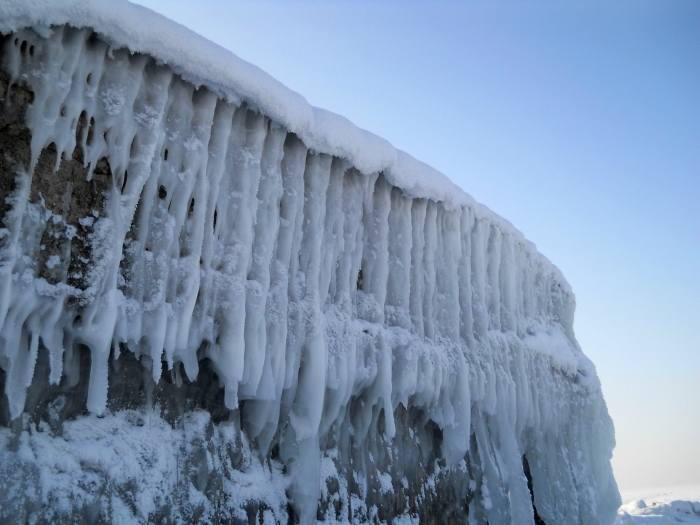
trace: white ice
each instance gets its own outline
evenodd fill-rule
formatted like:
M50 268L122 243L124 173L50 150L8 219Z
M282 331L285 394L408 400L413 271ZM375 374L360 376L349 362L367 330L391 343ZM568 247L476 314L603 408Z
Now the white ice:
M574 296L560 272L504 220L474 202L440 174L338 116L314 108L251 65L156 14L124 2L81 1L53 2L4 1L0 6L0 30L17 32L3 64L14 82L26 84L36 93L26 119L32 134L32 166L18 173L12 208L0 237L0 364L7 373L6 391L13 418L21 415L40 345L51 354L53 383L72 371L62 368L76 344L87 345L92 355L88 409L104 415L108 393L108 359L123 349L196 378L200 348L214 364L230 409L246 399L245 435L265 454L279 430L282 460L288 465L288 492L305 522L315 517L323 467L319 442L330 433L352 432L355 440L377 440L377 417L383 412L388 441L395 437L394 412L399 404L421 410L442 429L445 465L456 468L465 457L480 465L471 505L492 524L535 523L521 458L528 457L538 511L548 523L610 523L620 502L609 461L615 438L594 367L581 351L573 335ZM36 278L37 243L49 220L59 225L63 219L28 199L35 159L52 142L67 159L78 145L92 169L104 156L114 178L103 208L82 219L90 254L84 289ZM76 140L76 127L82 113L90 123ZM67 261L51 261L53 271L67 271ZM91 39L91 30L58 25L94 28L104 40ZM153 379L160 379L161 366L152 366Z

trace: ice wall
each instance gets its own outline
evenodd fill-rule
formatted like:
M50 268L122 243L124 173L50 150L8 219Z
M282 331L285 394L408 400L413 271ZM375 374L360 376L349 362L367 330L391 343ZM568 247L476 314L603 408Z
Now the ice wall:
M473 523L534 523L532 499L523 465L527 458L537 513L547 524L610 523L620 502L609 461L615 440L594 367L582 353L573 335L574 297L562 274L508 223L468 199L443 201L424 187L430 170L399 153L390 169L373 172L317 141L311 145L244 96L236 100L190 82L153 57L119 48L88 29L33 27L9 33L3 45L2 70L7 78L5 112L11 112L10 87L18 84L34 94L22 118L31 136L29 162L13 164L0 225L0 366L5 373L5 393L11 419L21 416L39 352L49 354L51 384L68 382L79 375L79 348L89 349L90 367L87 407L92 414L105 415L110 385L109 363L127 352L139 359L157 385L167 373L175 384L196 380L203 362L210 363L247 440L261 459L283 465L288 495L303 523L317 518L320 500L331 498L325 482L331 470L338 475L336 514L329 521L373 520L366 486L399 493L403 482L398 470L406 430L433 425L440 438L429 446L436 459L432 474L448 473L466 480L463 497ZM56 170L66 162L85 167L77 176L62 178L37 174L48 150L54 153Z

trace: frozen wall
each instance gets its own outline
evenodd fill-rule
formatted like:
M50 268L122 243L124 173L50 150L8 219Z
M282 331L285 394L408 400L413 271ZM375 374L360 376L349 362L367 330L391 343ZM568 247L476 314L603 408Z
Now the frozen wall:
M426 498L441 498L435 483L459 487L451 498L464 504L460 520L491 524L534 523L532 494L539 518L549 524L610 523L620 502L609 461L615 440L594 367L580 350L573 334L574 295L558 270L509 224L464 196L455 198L441 177L430 190L431 170L380 142L368 141L368 156L322 146L356 129L338 117L326 116L328 137L311 139L269 115L253 96L225 97L203 81L195 84L149 54L131 53L87 28L34 26L9 33L2 46L4 121L26 132L27 153L5 163L0 230L0 357L8 421L20 421L43 353L48 384L72 388L87 365L86 406L91 415L64 424L71 432L46 429L29 418L0 433L5 458L19 453L42 474L39 515L56 493L56 466L47 464L45 451L56 446L85 469L75 443L84 418L95 445L109 448L95 427L128 434L129 409L109 402L117 375L147 370L149 385L203 385L202 376L221 390L224 418L213 426L207 413L184 411L178 421L194 421L211 442L211 458L238 446L266 475L254 479L278 488L259 519L283 520L279 492L291 501L300 521L374 521L415 514ZM167 423L149 398L139 409L151 414L154 438L177 456L194 435ZM128 515L138 521L151 519L160 500L145 488ZM395 156L383 169L371 169L384 157L372 154L377 143ZM233 495L253 483L226 471ZM113 364L128 358L139 364L116 372ZM116 469L106 462L97 468L109 478ZM147 475L142 467L129 473L137 481ZM124 448L123 454L145 454L136 446ZM165 456L161 470L176 472ZM224 460L207 460L211 472Z

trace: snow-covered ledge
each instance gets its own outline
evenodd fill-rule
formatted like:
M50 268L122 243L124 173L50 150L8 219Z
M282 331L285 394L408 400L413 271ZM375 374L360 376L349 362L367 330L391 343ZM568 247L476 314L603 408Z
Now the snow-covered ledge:
M620 503L609 460L615 440L594 367L581 351L573 335L574 296L560 272L511 225L457 188L444 176L341 117L314 107L265 73L188 30L144 8L120 1L7 1L0 4L2 112L0 130L4 158L0 162L0 380L6 394L0 406L0 519L68 520L92 516L108 521L211 520L389 521L399 516L487 523L609 524Z

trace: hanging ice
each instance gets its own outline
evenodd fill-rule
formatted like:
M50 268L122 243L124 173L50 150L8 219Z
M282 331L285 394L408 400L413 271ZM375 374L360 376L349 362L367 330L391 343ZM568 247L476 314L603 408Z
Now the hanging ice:
M581 351L573 334L574 297L564 278L516 229L449 183L445 177L338 116L316 109L257 69L152 12L124 2L70 1L55 4L12 0L0 4L0 29L4 33L0 87L4 97L0 130L4 158L0 160L0 383L4 384L0 436L0 517L55 520L78 515L116 521L247 519L339 522L454 519L472 523L533 524L536 517L548 524L608 524L620 503L609 461L615 440L594 367Z

